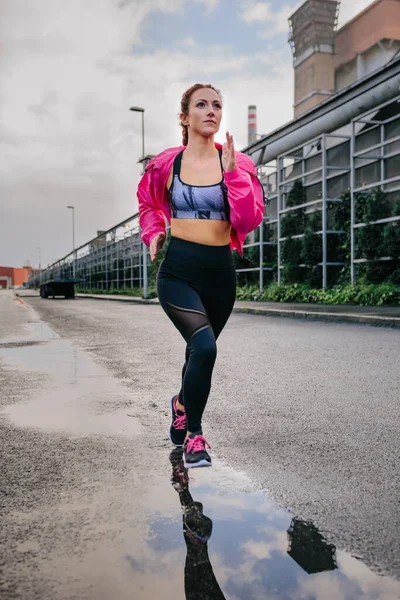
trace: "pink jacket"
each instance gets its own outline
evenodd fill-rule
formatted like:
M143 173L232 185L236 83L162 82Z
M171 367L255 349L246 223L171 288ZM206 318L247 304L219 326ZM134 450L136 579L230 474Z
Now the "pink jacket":
M246 155L240 152L236 152L236 159L237 167L233 170L223 174L228 193L228 200L230 207L230 222L232 226L230 241L230 248L238 251L243 256L243 244L246 236L261 223L264 211L264 197L262 185L258 179L256 168L252 160ZM161 232L166 233L165 218L171 223L171 211L167 188L167 183L175 157L186 147L184 146L167 149L149 161L144 174L139 183L137 193L139 209L139 219L142 240L148 247L154 236ZM221 144L215 143L216 148L222 148Z

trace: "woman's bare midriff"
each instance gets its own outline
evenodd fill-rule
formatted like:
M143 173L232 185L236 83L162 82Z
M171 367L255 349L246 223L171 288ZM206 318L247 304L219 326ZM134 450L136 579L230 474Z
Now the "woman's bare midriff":
M171 218L171 236L198 243L207 245L220 246L226 245L230 243L231 225L229 221L215 220L181 219Z
M185 240L207 245L218 246L226 245L230 243L231 224L229 221L217 220L179 219L175 218L171 218L171 235ZM208 167L206 174L205 180L197 171L191 171L187 172L187 167L182 163L183 176L194 185L213 185L220 180L221 174L219 160L211 171ZM171 187L173 176L173 169L172 167L167 184L167 189Z

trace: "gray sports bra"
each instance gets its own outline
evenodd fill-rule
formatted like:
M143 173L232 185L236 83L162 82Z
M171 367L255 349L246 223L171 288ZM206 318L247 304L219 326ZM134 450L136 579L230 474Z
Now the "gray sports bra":
M173 172L173 180L169 190L169 194L171 209L171 214L172 218L191 219L229 220L229 205L227 197L227 188L223 180L217 184L205 186L197 186L184 183L180 178L180 174L183 151L176 156L174 161ZM223 171L222 162L222 151L218 149L221 166L221 171Z

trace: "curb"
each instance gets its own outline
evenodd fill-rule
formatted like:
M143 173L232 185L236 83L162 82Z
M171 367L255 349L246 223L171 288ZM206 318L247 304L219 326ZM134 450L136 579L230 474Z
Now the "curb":
M82 298L98 300L104 300L120 302L142 304L159 304L158 298L152 299L145 299L140 297L128 296L110 296L99 294L86 294L78 293L75 298Z
M262 316L290 318L305 319L319 321L325 321L341 323L345 322L383 327L400 328L400 318L394 317L383 317L375 315L363 315L340 313L334 313L315 311L292 310L280 308L246 307L234 307L232 312L237 313L252 314ZM84 298L98 300L105 300L129 303L159 305L158 299L145 299L138 297L117 296L111 297L104 295L76 294L77 298Z
M383 317L371 315L362 315L339 313L334 313L306 311L297 311L280 309L249 307L234 307L233 312L252 314L274 317L280 317L304 319L319 321L325 321L343 323L343 322L361 324L384 327L400 328L400 318L392 317Z

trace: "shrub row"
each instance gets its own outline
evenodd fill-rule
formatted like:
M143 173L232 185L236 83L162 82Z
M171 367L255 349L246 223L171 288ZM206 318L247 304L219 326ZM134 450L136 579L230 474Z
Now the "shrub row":
M375 284L363 284L338 286L325 290L312 288L305 284L296 284L284 285L271 284L261 292L257 286L253 285L244 286L237 289L237 300L266 301L308 303L331 304L351 304L365 306L370 306L391 305L400 306L400 286L389 283Z
M351 304L365 306L372 306L389 305L400 306L400 286L388 283L381 284L359 284L355 286L348 285L335 287L325 290L312 288L304 284L281 285L273 284L267 287L261 292L256 285L247 285L237 288L236 300L286 302L330 304ZM78 289L77 293L100 294L118 294L139 297L143 297L143 290L139 288L131 288L103 290L95 289ZM154 287L149 287L149 298L156 298L157 294Z

